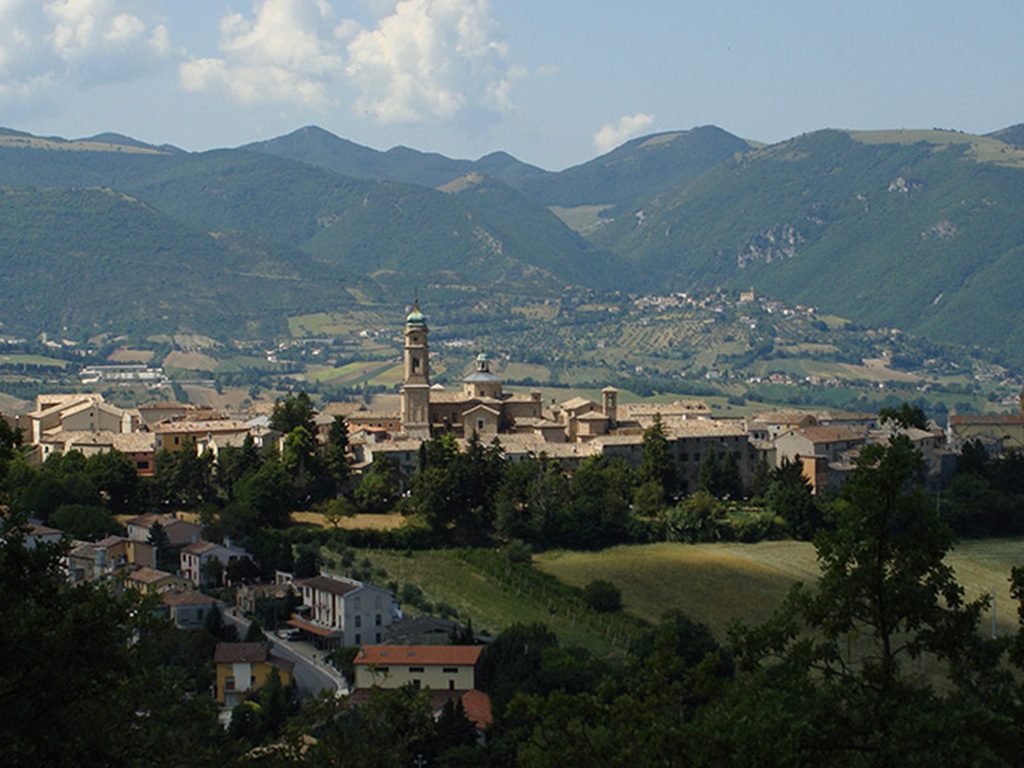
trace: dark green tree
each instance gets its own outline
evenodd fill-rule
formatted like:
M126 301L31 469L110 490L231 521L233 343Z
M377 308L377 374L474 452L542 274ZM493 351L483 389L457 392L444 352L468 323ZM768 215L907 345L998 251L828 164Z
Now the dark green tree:
M349 442L347 425L343 417L335 416L328 431L327 440L324 450L324 461L331 476L334 481L337 492L342 493L347 491L351 476L351 461L348 454Z
M270 427L286 436L295 429L301 426L309 434L316 434L316 428L314 419L315 413L312 402L307 393L303 391L296 394L290 393L284 397L276 400L270 419Z
M643 436L643 451L638 476L641 483L655 483L662 489L664 501L668 502L678 494L678 475L665 428L661 420L660 414L656 414L654 424L645 430Z
M794 537L807 540L811 538L823 523L823 517L814 497L810 483L803 474L803 467L799 462L783 459L782 464L773 471L766 495L766 502L768 511L784 520L790 532Z
M928 419L923 409L918 406L905 402L896 407L886 407L880 408L878 414L880 422L904 429L915 428L923 430L928 430Z
M379 453L374 458L370 467L364 474L355 492L355 500L362 510L372 513L381 513L389 511L398 499L401 489L398 472L391 460Z

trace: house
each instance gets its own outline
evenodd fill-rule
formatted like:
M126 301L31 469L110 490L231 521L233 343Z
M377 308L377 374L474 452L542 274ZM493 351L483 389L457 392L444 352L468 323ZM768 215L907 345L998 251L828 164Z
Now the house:
M186 445L194 445L200 441L207 441L216 436L223 440L233 435L243 438L249 432L249 428L244 421L230 419L207 419L203 420L191 420L167 421L154 425L153 430L156 436L156 451L165 450L173 452L180 450Z
M229 539L225 539L223 545L201 540L186 546L180 552L180 573L197 588L212 586L219 586L227 583L227 568L235 560L241 558L251 559L250 555L246 550L232 545ZM208 575L210 564L214 559L221 563L221 573L220 584L213 584Z
M125 454L134 465L139 476L150 476L154 475L155 446L154 435L146 432L119 433L107 431L77 431L57 430L45 434L39 442L36 460L43 463L51 454L58 453L64 454L73 450L78 451L86 457L115 450Z
M301 615L294 616L288 623L299 630L319 647L359 646L366 642L381 642L384 628L401 616L396 599L388 590L351 579L336 578L328 575L319 575L308 579L295 581L295 585L302 597Z
M39 544L55 544L61 541L64 535L62 531L34 522L29 522L25 529L23 546L29 550L34 550Z
M788 431L777 437L774 442L776 466L780 466L784 460L802 464L804 475L815 493L836 485L848 474L850 451L867 443L869 434L864 427L838 426L834 427L811 426Z
M94 581L110 575L123 568L144 567L151 568L155 567L155 550L149 543L135 541L120 536L112 535L95 542L76 541L65 558L65 564L70 582Z
M368 645L362 647L354 659L355 685L356 689L365 689L374 687L392 689L410 685L418 689L468 691L476 688L476 668L483 646L425 645L410 646L396 645Z
M270 644L265 642L254 643L220 643L216 646L214 660L216 667L216 689L215 696L218 704L225 707L233 707L264 687L271 678L272 673L276 670L283 686L291 686L293 679L294 662L274 656L270 651Z
M125 576L122 584L127 588L135 589L144 594L161 594L168 591L184 591L189 585L187 581L179 576L149 567L144 566L128 572Z
M1008 450L1014 449L1019 451L1024 450L1024 398L1023 397L1021 414L950 415L947 431L950 443L960 446L975 439L980 442L994 455L999 455Z
M154 523L160 523L171 548L180 548L200 540L202 532L200 526L180 519L171 514L144 514L132 518L126 521L127 537L135 541L146 542L150 540Z
M157 610L158 614L165 616L173 621L176 626L183 629L198 629L204 627L209 613L214 610L219 610L219 602L213 598L195 590L169 591L161 593L161 605Z

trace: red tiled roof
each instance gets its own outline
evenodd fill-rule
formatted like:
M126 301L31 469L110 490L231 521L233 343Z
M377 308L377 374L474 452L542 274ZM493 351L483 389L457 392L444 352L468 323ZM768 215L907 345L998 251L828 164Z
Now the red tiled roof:
M331 593L337 595L343 595L360 588L359 585L320 575L297 582L298 586L304 587L308 586L314 589Z
M398 665L443 666L476 665L483 646L415 646L387 645L368 645L361 648L354 661L354 665Z
M268 659L270 645L266 642L252 642L248 643L217 643L215 650L214 662L218 664L254 662L263 662Z
M288 621L289 625L299 629L321 637L331 637L340 635L340 630L333 630L296 617Z
M462 693L462 703L469 720L481 730L486 729L493 724L493 718L491 702L489 695L477 689L473 689Z

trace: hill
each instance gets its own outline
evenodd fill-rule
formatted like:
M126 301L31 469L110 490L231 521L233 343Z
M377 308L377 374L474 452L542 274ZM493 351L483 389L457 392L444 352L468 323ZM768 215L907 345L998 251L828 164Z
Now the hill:
M1024 149L1024 123L1020 123L991 133L986 136L1004 142L1020 149Z
M3 328L31 335L42 329L61 330L75 337L105 331L150 333L186 330L223 334L280 333L286 312L315 303L328 307L349 303L339 272L329 274L306 254L282 248L270 248L247 237L214 235L188 227L128 196L108 190L7 190L0 194L0 295L4 295Z
M729 625L736 620L751 624L765 621L782 602L792 585L798 581L811 584L819 577L814 549L808 542L770 541L756 544L660 544L620 546L597 552L550 552L535 557L535 566L572 586L580 587L593 579L609 579L621 589L625 610L645 620L656 622L666 610L679 609L695 619L708 624L719 638L724 638ZM947 558L969 599L996 590L996 609L1005 632L1015 627L1016 609L1008 588L1009 571L1017 563L1018 540L973 540L959 544Z
M861 133L821 131L731 158L672 192L652 197L607 214L610 223L591 234L591 241L616 252L658 282L684 291L692 286L750 287L785 300L812 305L866 324L898 327L940 340L998 346L1019 357L1024 311L1016 289L1024 275L1024 153L996 140L952 132L901 132Z
M620 205L639 198L653 198L669 190L678 189L694 178L738 153L750 151L750 143L715 126L702 126L690 130L661 133L634 139L603 155L580 165L543 177L525 180L521 188L525 193L546 204L567 207L587 205Z
M266 141L245 145L242 149L287 158L356 178L396 181L430 187L440 186L468 173L481 173L518 187L524 180L547 175L548 172L517 160L506 153L494 153L476 161L452 159L437 153L425 153L406 147L396 147L384 152L372 149L339 137L317 126L307 126L289 134Z

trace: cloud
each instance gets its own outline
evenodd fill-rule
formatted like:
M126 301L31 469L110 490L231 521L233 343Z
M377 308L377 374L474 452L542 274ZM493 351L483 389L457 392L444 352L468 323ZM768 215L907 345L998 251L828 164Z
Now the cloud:
M139 8L128 0L0 0L0 96L29 97L41 89L61 83L88 85L133 79L151 70L153 66L173 53L167 29L154 18L151 3Z
M320 108L330 104L330 86L342 73L343 61L330 29L332 9L324 0L265 0L258 7L252 20L234 12L221 20L220 58L193 58L180 65L180 81L185 90L193 92L223 91L242 104L288 102Z
M260 0L252 15L230 14L222 18L218 57L189 59L180 66L181 85L189 92L223 92L242 104L285 104L324 109L349 100L355 112L383 124L443 121L480 111L500 114L510 110L513 85L527 74L522 68L506 65L507 47L491 14L488 0L401 0L397 3L365 2L367 8L379 12L376 20L368 24L337 16L333 5L325 0Z
M645 113L638 113L631 115L624 115L616 121L603 125L595 134L593 139L596 149L603 154L615 148L630 138L635 137L653 124L655 116Z
M414 122L449 119L468 105L503 113L510 109L509 97L513 82L525 74L522 70L505 68L507 45L500 37L486 0L403 0L397 3L393 14L382 19L374 29L361 32L348 45L349 60L346 73L359 92L356 104L357 110L370 114L381 123Z

